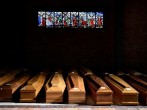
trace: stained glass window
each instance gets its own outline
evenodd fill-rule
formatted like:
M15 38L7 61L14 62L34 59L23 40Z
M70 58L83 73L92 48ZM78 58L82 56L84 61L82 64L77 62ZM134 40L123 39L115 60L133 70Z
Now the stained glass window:
M54 28L103 28L103 12L59 12L55 11L57 12L49 11L38 11L38 25L39 27Z
M44 20L46 20L45 17L45 12L41 11L39 12L38 13L38 26L45 26L46 21Z
M76 28L77 28L79 23L79 19L78 12L71 12L71 27Z
M70 27L71 25L70 12L63 12L63 27Z
M96 28L103 28L103 13L99 12L96 12Z
M87 28L87 24L88 26L87 21L87 16L86 12L79 12L79 27L82 28Z
M88 27L91 28L95 28L95 12L87 12L87 19Z
M55 24L55 19L54 12L46 12L46 27L51 28L53 28Z
M57 28L61 28L63 26L62 13L63 12L55 12L55 27Z

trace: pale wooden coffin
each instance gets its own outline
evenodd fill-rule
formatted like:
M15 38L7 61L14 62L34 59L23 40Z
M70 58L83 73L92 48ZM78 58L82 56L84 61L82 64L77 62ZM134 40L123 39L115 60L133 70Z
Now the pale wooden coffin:
M47 72L41 72L37 74L33 77L27 82L27 85L22 88L21 87L20 94L20 102L36 102L36 98L41 90L45 82L47 74Z
M21 69L17 69L13 70L10 71L6 72L5 72L1 74L0 75L0 87L4 84L14 79L16 77L14 76L18 74L23 70Z
M110 88L113 90L113 94L114 104L121 105L137 105L139 104L138 99L139 92L137 91L131 86L121 78L113 74L108 74L105 76L105 80Z
M81 68L80 70L83 75L84 80L86 85L87 85L87 91L89 91L89 94L92 99L93 99L95 104L100 105L109 105L113 104L113 93L112 91L103 80L99 77L95 75L94 75L92 71L86 68Z
M20 75L16 76L18 75L16 75L15 79L12 80L8 82L1 86L0 93L0 101L17 101L13 99L16 99L20 97L20 96L19 92L15 92L19 89L23 86L24 86L25 83L29 80L30 76L31 75L26 74L22 74Z
M84 82L83 78L80 76L76 70L72 70L68 75L67 79L66 80L68 95L68 103L85 103L86 99L86 93L85 89Z
M45 85L46 97L46 102L53 103L59 102L63 102L63 96L66 86L65 82L62 75L62 71L60 70L57 71L53 73L53 74L49 79Z
M135 75L129 74L127 75L119 76L122 78L126 81L128 82L126 83L128 83L139 92L139 100L140 104L147 105L147 81L143 79L141 79L145 77L142 75Z

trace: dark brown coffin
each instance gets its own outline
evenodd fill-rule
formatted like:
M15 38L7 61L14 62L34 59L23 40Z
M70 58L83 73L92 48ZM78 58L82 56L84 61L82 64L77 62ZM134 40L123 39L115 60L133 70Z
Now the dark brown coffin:
M140 104L147 105L147 84L146 80L142 79L146 76L140 75L132 75L131 74L127 75L119 76L122 78L134 88L139 92L139 100Z
M72 70L68 75L67 79L66 80L68 95L68 103L85 103L86 99L86 93L83 79L78 73L76 70Z
M59 102L63 102L63 96L66 86L65 82L62 75L62 71L61 70L57 70L57 71L53 73L53 74L49 79L45 85L46 97L46 102L53 103Z
M139 92L137 91L131 86L121 78L113 74L109 74L105 76L105 80L110 88L113 90L113 94L114 104L121 105L137 105L139 104L138 99Z
M85 83L87 86L87 91L89 91L90 97L95 101L93 102L97 105L109 105L113 104L113 93L112 91L103 80L99 77L95 75L94 75L92 71L86 68L81 68L80 70L83 76Z
M23 74L23 75L20 76L19 74L18 78L16 75L15 79L12 80L8 82L1 86L0 93L0 101L13 101L15 100L11 100L15 98L16 99L14 95L19 88L23 86L24 86L24 85L28 80L30 77L31 76L27 74ZM17 92L16 98L17 96L19 99L19 94L18 93L20 92Z
M27 85L22 88L21 87L20 94L20 102L36 102L36 97L37 97L45 82L47 74L47 72L41 72L37 74L33 77L27 82Z

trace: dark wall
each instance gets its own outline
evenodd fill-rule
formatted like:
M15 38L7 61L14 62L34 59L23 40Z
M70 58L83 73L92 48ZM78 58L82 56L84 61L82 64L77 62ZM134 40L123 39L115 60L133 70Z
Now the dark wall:
M115 64L115 52L114 54L115 46L114 48L115 42L114 38L115 36L115 18L114 3L112 2L105 2L101 0L97 2L94 0L88 2L78 1L70 1L68 2L57 0L50 2L46 0L41 1L41 3L38 1L32 1L32 3L29 3L27 7L27 12L28 10L27 17L28 22L27 26L28 28L25 42L26 50L26 58L27 64L31 64L47 66L51 65L58 66L90 66L95 67L95 66L99 67L100 66L113 67ZM104 13L104 28L102 29L51 29L41 28L37 26L37 12L41 10L45 10L62 11L103 11Z
M147 44L146 46L147 38L146 39L147 33L146 29L147 21L147 12L146 10L147 4L146 0L119 0L121 1L113 0L114 1L108 0L92 0L85 2L77 0L72 1L58 0L51 1L49 0L27 0L29 1L22 2L18 5L14 5L10 8L13 15L11 18L11 22L5 22L2 33L1 42L1 49L0 66L23 66L28 65L51 66L68 66L83 66L116 68L120 68L125 66L133 68L147 72L146 67L147 69ZM104 29L51 29L39 28L37 25L37 10L70 11L104 11ZM4 17L4 21L10 21L10 18L9 14L4 11L3 13ZM19 9L22 13L18 13Z
M142 71L143 71L147 72L147 36L147 1L145 0L127 0L124 2L123 13L123 55L124 65L130 67L138 69Z
M3 8L1 20L1 29L0 46L0 67L4 67L3 66L7 67L20 66L24 66L24 51L25 43L24 39L26 35L26 23L25 7L25 3L24 1L18 2L20 1L9 1L9 3L4 1L4 2L0 4L5 7L3 7ZM10 4L12 5L9 5Z

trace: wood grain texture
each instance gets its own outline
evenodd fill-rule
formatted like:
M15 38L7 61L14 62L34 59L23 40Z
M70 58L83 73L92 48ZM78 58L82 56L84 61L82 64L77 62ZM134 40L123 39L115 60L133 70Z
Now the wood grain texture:
M68 103L85 103L86 97L86 93L85 89L84 82L83 78L78 74L77 70L73 69L73 71L72 69L68 75L67 79L66 80L67 89L68 93Z
M36 97L37 97L45 82L47 74L47 71L42 71L44 72L40 72L28 81L27 85L22 88L21 87L20 94L20 102L36 102Z
M1 85L0 94L0 101L12 101L13 96L14 98L14 93L16 93L16 92L20 87L24 86L25 83L29 80L30 76L29 74L24 74L22 75L23 74L20 75L14 79L6 83L2 86ZM17 97L19 97L19 94L17 94Z
M95 75L94 74L92 71L86 68L82 68L80 69L82 76L83 74L83 76L85 83L86 84L88 89L87 90L94 101L96 105L109 105L113 104L113 93L112 91L103 80L99 77Z
M50 78L45 85L46 97L46 102L54 102L52 103L57 102L63 102L63 95L65 90L66 84L65 86L65 82L62 75L62 70L57 70L57 71L53 73L53 74Z
M121 78L117 76L112 74L109 74L105 76L105 80L109 86L113 91L114 95L114 103L120 105L137 105L139 104L138 100L138 96L139 92L137 91L126 82Z
M129 74L131 75L123 75L119 77L121 77L134 88L139 92L139 100L140 104L147 105L147 83L144 79L143 81L139 76L141 75L137 76L139 75L135 76L137 75L133 75ZM142 74L141 76L143 77Z
M16 74L18 74L23 70L21 69L14 69L16 70L12 70L7 72L2 73L0 77L0 86L1 86L6 83L14 79Z

